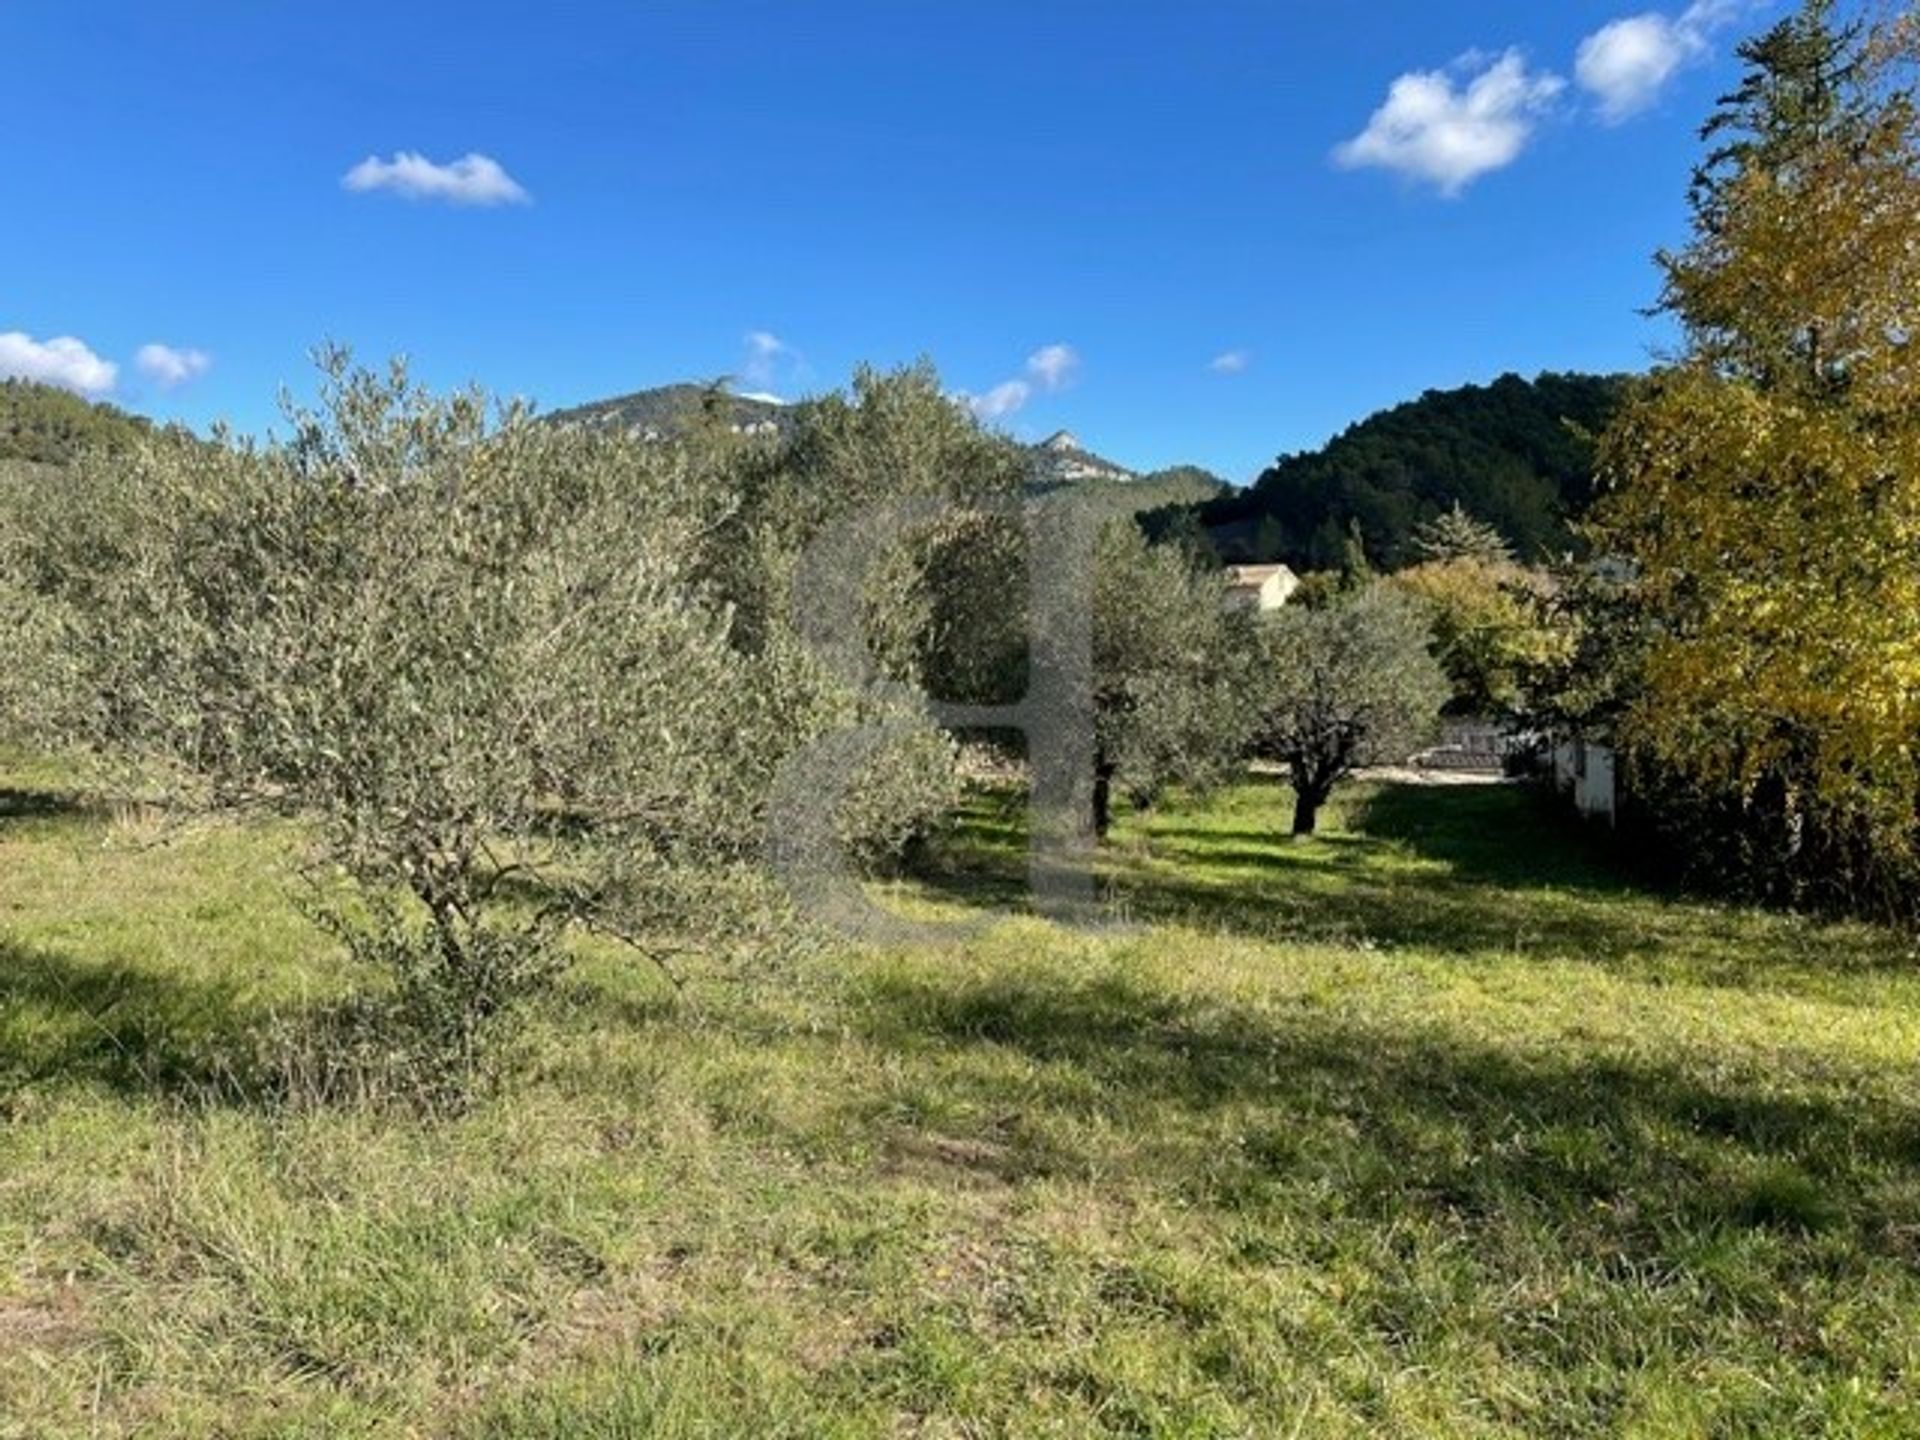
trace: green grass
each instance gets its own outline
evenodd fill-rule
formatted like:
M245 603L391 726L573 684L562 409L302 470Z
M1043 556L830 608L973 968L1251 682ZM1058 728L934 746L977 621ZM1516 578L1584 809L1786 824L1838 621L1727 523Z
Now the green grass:
M1265 783L1118 828L1106 875L1127 929L1081 935L1015 915L960 946L886 952L842 949L753 976L696 971L682 994L616 953L595 951L537 1025L531 1073L508 1095L452 1121L250 1104L214 1082L259 1027L352 983L285 902L282 837L207 827L159 843L155 823L63 801L57 771L14 764L0 780L0 1435L896 1436L1909 1435L1920 1433L1920 962L1900 937L1636 891L1586 841L1511 790L1352 789L1314 842L1287 841L1285 794ZM927 878L879 892L922 918L1018 906L1018 819L1004 797L981 796Z

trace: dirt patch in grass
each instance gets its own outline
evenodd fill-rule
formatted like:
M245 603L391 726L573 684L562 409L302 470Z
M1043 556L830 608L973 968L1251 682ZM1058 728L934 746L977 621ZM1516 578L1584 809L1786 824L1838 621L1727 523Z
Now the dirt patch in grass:
M85 1320L84 1311L76 1287L62 1286L47 1297L0 1297L0 1354L28 1351L59 1353L79 1348L93 1333Z

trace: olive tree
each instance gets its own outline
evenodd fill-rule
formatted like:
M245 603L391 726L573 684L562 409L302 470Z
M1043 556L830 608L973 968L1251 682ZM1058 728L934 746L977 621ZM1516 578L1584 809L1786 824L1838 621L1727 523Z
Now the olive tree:
M943 391L932 368L923 364L886 374L857 371L850 394L817 400L802 413L793 445L780 461L777 479L745 519L758 535L757 552L791 558L830 525L856 526L873 536L866 562L865 640L882 672L939 698L989 704L1016 698L1024 682L1018 658L1024 623L1024 554L1022 529L1014 518L1029 464L1013 444L987 431ZM920 508L925 516L894 529L888 512L913 515ZM778 557L764 568L769 577L793 578Z
M353 956L389 974L420 1063L462 1076L482 1057L486 1035L565 965L567 931L580 925L647 941L672 923L688 890L700 895L702 930L724 927L705 881L757 856L766 795L784 755L858 714L864 701L788 648L743 644L727 567L715 552L741 500L739 443L709 436L669 445L542 424L516 408L496 413L478 392L435 397L395 370L377 375L328 355L320 410L290 412L291 439L264 446L163 437L43 484L9 527L0 571L59 632L66 664L62 734L166 776L178 805L294 815L313 834L322 870L349 881L316 909ZM929 727L849 810L853 830L893 838L945 802L940 740Z
M1320 811L1336 783L1363 765L1403 761L1431 736L1450 691L1446 676L1429 652L1428 618L1419 602L1386 585L1376 583L1321 609L1285 608L1264 622L1262 668L1253 688L1258 709L1255 752L1285 765L1296 796L1293 833L1313 835Z
M960 515L942 528L917 579L916 597L925 597L914 623L916 673L934 695L981 705L1017 702L1030 686L1035 647L1047 626L1085 624L1080 643L1088 643L1093 762L1087 821L1098 837L1110 829L1116 793L1138 806L1150 805L1170 784L1202 789L1226 776L1244 757L1250 722L1243 683L1254 642L1249 619L1226 608L1223 574L1180 543L1149 544L1124 497L1103 494L1080 497L1057 492L1033 503L1053 508L1052 526L1025 524L1009 509ZM1075 615L1030 612L1030 593L1041 581L1055 605L1072 606ZM1068 543L1061 526L1093 531L1092 544Z
M1110 486L1082 496L1029 497L1030 457L954 403L923 364L889 374L860 371L848 397L830 396L803 409L792 446L757 473L737 524L759 596L757 612L772 617L793 601L791 558L826 527L872 516L875 553L867 554L866 638L880 671L940 700L983 706L1015 704L1028 691L1034 639L1029 603L1036 576L1090 610L1096 751L1090 820L1099 834L1108 828L1115 791L1143 805L1172 783L1202 786L1218 778L1243 756L1249 721L1241 674L1253 647L1249 623L1225 612L1222 578L1182 544L1147 545L1132 512L1162 497ZM1099 537L1088 553L1031 549L1049 531L1023 522L1021 502L1060 509L1080 500ZM895 532L881 519L884 511L925 501L928 519Z
M1226 606L1222 572L1201 563L1181 544L1150 545L1131 516L1105 526L1095 549L1088 593L1092 608L1094 707L1096 738L1092 823L1101 836L1111 825L1113 793L1116 789L1136 805L1149 805L1171 784L1201 790L1224 779L1243 762L1253 718L1246 691L1255 637L1250 619Z

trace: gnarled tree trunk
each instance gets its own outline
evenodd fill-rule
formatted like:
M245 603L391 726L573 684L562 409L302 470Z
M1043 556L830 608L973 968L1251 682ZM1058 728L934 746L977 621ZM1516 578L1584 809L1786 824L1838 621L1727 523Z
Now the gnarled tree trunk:
M1319 786L1306 786L1297 788L1292 828L1293 836L1310 836L1316 833L1319 812L1328 797L1329 787Z

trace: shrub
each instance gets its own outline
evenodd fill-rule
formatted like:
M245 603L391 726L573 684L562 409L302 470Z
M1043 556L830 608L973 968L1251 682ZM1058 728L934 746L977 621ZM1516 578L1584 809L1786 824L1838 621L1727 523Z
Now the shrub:
M740 501L742 471L758 461L733 438L704 435L670 445L545 425L513 407L495 415L479 393L431 396L396 369L378 376L328 354L320 411L291 411L292 441L263 446L159 436L121 456L97 456L55 481L24 486L0 570L33 604L38 634L52 626L68 665L19 690L48 732L140 765L189 807L284 813L306 821L316 841L315 912L353 958L388 975L419 1066L473 1073L497 1032L566 965L568 931L585 925L648 945L679 920L723 928L726 917L682 909L677 876L758 857L766 801L782 760L809 740L873 708L772 626L746 645L720 544ZM838 822L853 846L893 848L948 797L944 745L925 724L874 763Z

